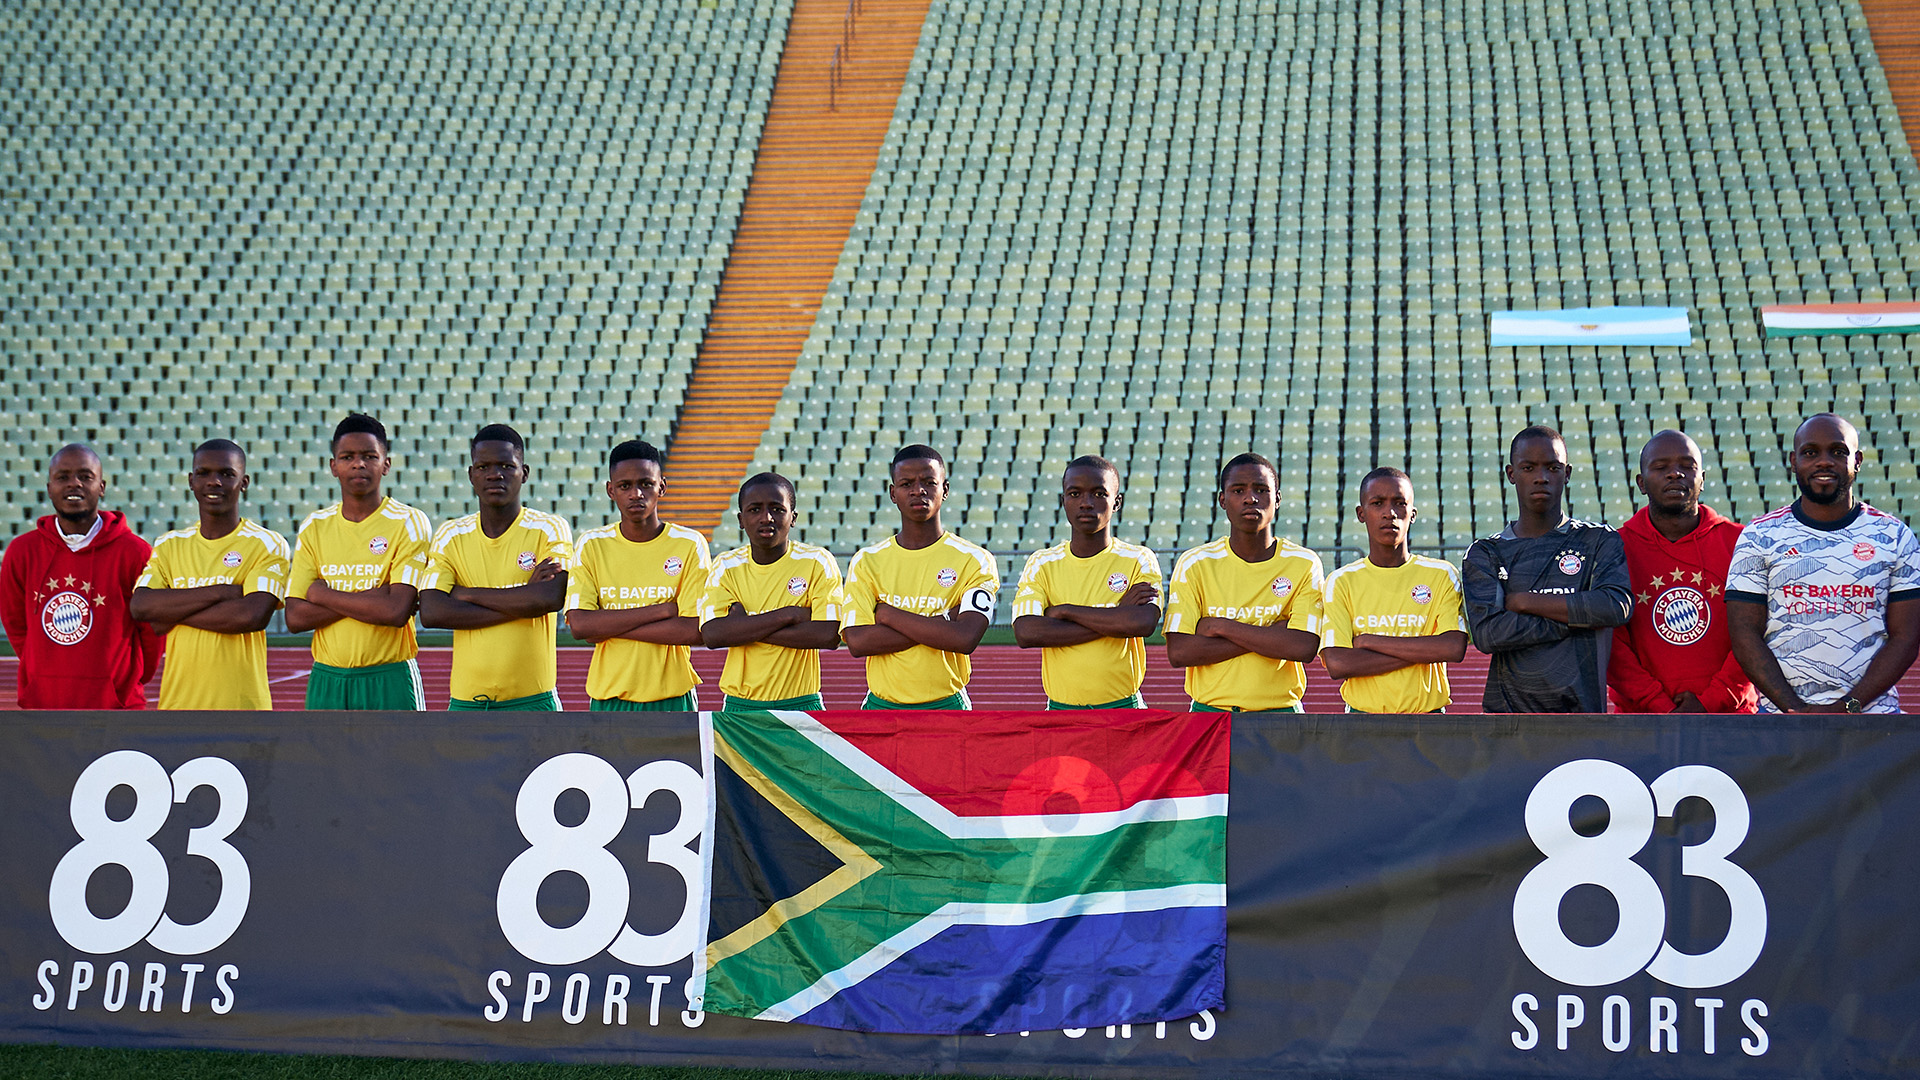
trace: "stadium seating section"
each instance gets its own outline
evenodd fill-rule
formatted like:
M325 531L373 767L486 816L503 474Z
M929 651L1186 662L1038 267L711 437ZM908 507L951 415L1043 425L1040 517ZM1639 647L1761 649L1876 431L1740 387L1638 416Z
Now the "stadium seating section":
M1221 458L1251 446L1280 459L1284 531L1340 562L1364 543L1349 517L1357 477L1378 462L1408 466L1425 507L1416 542L1453 554L1508 516L1499 470L1507 435L1529 420L1561 427L1577 464L1573 511L1618 522L1632 512L1631 455L1653 428L1682 425L1709 449L1708 499L1744 519L1790 498L1780 441L1802 414L1831 407L1863 421L1871 457L1860 490L1911 519L1920 509L1907 417L1920 416L1920 343L1892 337L1762 339L1759 304L1912 299L1920 264L1920 179L1856 4L1823 0L989 0L935 3L856 227L756 465L794 473L805 500L802 536L844 554L885 532L884 459L902 441L930 440L954 459L956 527L1001 553L1056 540L1055 478L1071 455L1104 451L1126 470L1122 535L1170 551L1215 531L1211 476ZM323 465L325 431L349 407L381 414L397 436L396 494L441 519L468 510L463 438L483 421L509 419L533 440L529 503L598 523L600 455L614 438L670 431L722 272L772 87L791 0L619 0L74 3L22 0L0 9L6 196L0 282L11 454L5 496L9 531L44 512L39 460L61 440L86 437L108 451L119 505L148 536L192 516L179 478L192 442L229 434L253 451L255 514L283 531L334 494ZM1487 348L1489 310L1615 304L1688 306L1697 340L1686 349Z
M801 475L814 538L846 551L885 529L882 451L918 438L955 450L956 526L997 551L1027 550L1060 537L1056 477L1071 455L1099 451L1123 464L1129 493L1120 533L1170 551L1213 533L1212 473L1222 457L1251 446L1279 458L1286 532L1338 560L1365 549L1350 512L1356 480L1377 462L1409 467L1427 508L1415 541L1458 553L1507 517L1499 469L1507 435L1536 419L1562 428L1578 465L1572 510L1618 522L1633 512L1630 459L1653 429L1678 424L1696 435L1717 464L1706 497L1746 518L1789 499L1780 441L1804 412L1833 407L1865 421L1872 459L1861 486L1868 498L1920 511L1903 414L1912 415L1920 347L1896 337L1762 340L1758 304L1911 298L1920 263L1920 181L1856 6L1821 2L1307 3L999 0L934 6L859 221L758 463ZM1641 303L1690 307L1697 340L1686 349L1487 348L1489 310Z
M0 8L8 243L0 251L10 437L7 531L46 511L38 457L68 437L95 440L109 456L115 504L149 537L193 516L183 484L188 447L213 434L235 437L251 452L253 513L281 531L338 494L324 467L327 433L348 408L382 416L396 440L395 494L440 520L472 510L464 441L483 422L508 420L530 439L529 503L597 523L609 512L596 483L607 444L617 433L666 432L683 395L738 218L779 59L792 0L534 0L512 4L410 0L254 4L231 0L84 4L26 0Z

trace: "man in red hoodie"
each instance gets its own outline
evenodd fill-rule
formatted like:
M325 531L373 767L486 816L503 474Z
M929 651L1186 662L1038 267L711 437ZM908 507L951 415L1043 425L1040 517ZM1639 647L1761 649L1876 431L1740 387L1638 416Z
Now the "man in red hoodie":
M162 655L165 638L129 616L128 599L151 554L150 546L126 526L124 514L97 509L107 487L102 462L90 448L76 443L60 449L49 462L48 494L55 513L39 519L35 530L13 539L0 562L0 620L18 659L18 703L25 709L137 709L146 707L144 684L153 676Z
M1702 453L1695 441L1680 431L1662 430L1642 450L1637 484L1649 502L1621 528L1635 603L1629 623L1614 634L1608 673L1609 695L1617 709L1635 713L1756 711L1757 691L1731 652L1724 593L1732 551L1743 527L1701 504Z

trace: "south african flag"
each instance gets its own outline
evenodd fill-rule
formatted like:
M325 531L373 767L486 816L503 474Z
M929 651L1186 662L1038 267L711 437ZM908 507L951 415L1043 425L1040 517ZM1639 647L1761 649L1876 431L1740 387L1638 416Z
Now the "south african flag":
M1223 1004L1225 937L1225 838L1230 715L1138 711L1084 713L795 712L703 715L711 793L708 935L695 952L694 1006L721 1013L866 1031L947 1034L1078 1028L1182 1018Z

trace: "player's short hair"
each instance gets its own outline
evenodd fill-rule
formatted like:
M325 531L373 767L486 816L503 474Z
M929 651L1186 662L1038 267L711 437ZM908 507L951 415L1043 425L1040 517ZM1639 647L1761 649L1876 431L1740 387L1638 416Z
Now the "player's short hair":
M64 455L71 453L83 454L99 465L104 469L104 463L96 451L89 445L79 442L72 442L62 446L53 453L47 460L47 468L51 469L54 461Z
M1097 454L1082 454L1068 462L1068 466L1060 472L1060 482L1064 483L1073 469L1099 469L1104 473L1112 473L1114 477L1114 488L1119 488L1119 471L1110 460Z
M1410 478L1406 472L1395 467L1381 466L1373 469L1364 476L1360 484L1359 490L1363 498L1367 486L1377 479L1395 479L1408 481L1411 487Z
M634 439L625 441L613 447L608 456L607 465L609 472L620 463L631 460L649 461L664 469L664 454L657 448L644 440Z
M1095 468L1118 473L1116 466L1109 460L1099 455L1083 455L1070 460L1063 471L1078 468Z
M391 450L388 435L383 424L372 416L357 412L350 412L335 426L330 443L330 450L336 447L339 440L346 435L354 433L364 433L373 435L383 452Z
M768 471L755 474L744 481L738 490L737 497L740 504L744 504L744 494L749 488L762 485L771 485L779 487L785 491L790 503L797 504L797 491L791 480L777 473Z
M1823 420L1832 421L1845 433L1852 434L1857 444L1859 437L1857 427L1845 417L1833 412L1822 412L1808 415L1796 426L1790 438L1790 449L1798 445L1799 432L1812 423Z
M1225 477L1232 469L1245 465L1254 465L1264 467L1277 478L1277 469L1272 461L1263 455L1252 452L1245 452L1235 456L1222 465L1217 476L1216 492L1223 492L1225 488Z
M943 471L947 469L946 463L940 452L933 447L923 444L911 444L901 448L893 455L889 467L890 476L893 468L904 461L917 460L930 460L940 465Z
M1529 425L1516 434L1510 442L1509 453L1510 459L1520 443L1531 440L1542 439L1558 442L1565 446L1565 440L1557 430L1544 424L1535 423Z
M193 450L193 457L197 458L202 452L226 452L238 455L243 465L246 460L246 454L244 450L237 442L224 438L209 439L198 445Z
M525 444L521 435L509 425L498 423L483 425L470 440L470 452L482 442L504 442L510 444L524 457Z

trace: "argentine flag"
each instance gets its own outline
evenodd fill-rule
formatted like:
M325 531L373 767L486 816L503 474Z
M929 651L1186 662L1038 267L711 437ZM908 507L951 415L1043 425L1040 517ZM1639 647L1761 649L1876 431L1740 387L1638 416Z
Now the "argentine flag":
M1540 311L1508 311L1491 313L1490 345L1496 347L1558 345L1659 346L1686 346L1693 340L1686 308L1621 306Z

